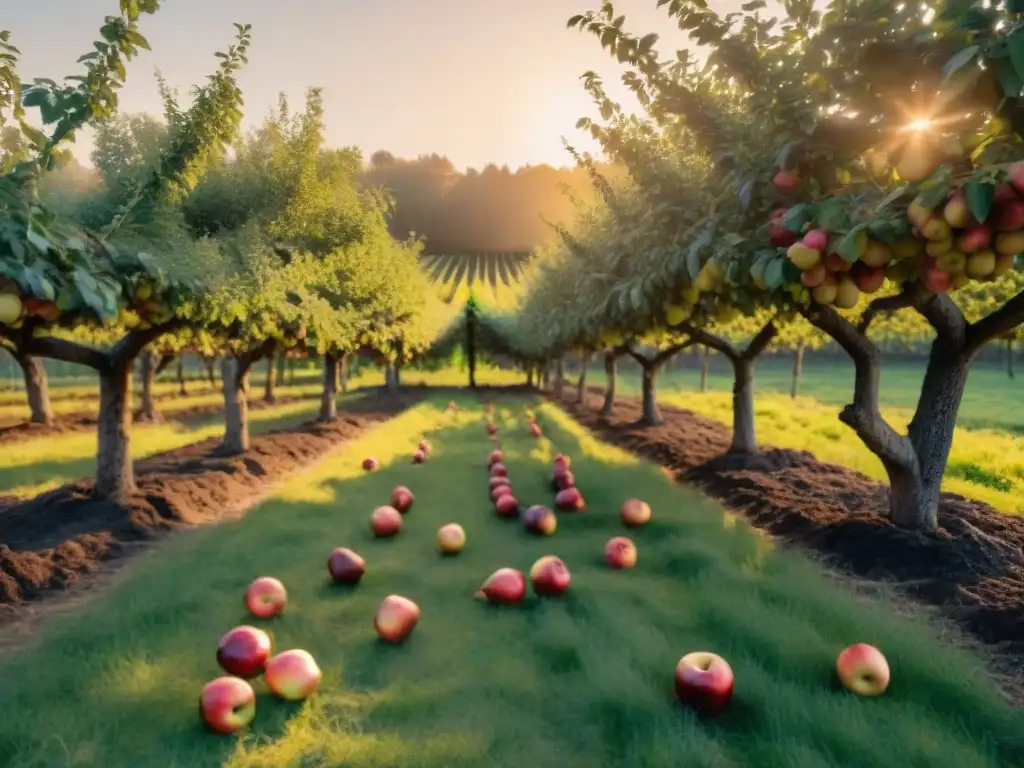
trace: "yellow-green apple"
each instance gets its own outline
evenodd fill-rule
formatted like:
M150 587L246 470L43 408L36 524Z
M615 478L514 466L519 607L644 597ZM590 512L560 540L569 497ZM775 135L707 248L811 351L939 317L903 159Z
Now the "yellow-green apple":
M390 498L390 505L396 509L403 515L409 511L414 501L414 496L410 490L404 486L398 486L393 491Z
M585 508L585 503L581 493L577 487L570 487L558 492L555 500L555 504L558 509L564 511L583 511Z
M255 693L249 683L237 677L223 676L208 682L201 692L199 709L202 720L209 729L219 733L233 733L244 728L253 720L256 710Z
M617 569L625 569L635 567L638 557L637 549L633 541L626 537L618 536L609 540L605 545L604 556L606 563L611 567Z
M330 574L335 583L348 584L357 584L365 573L365 561L359 554L348 548L339 547L334 549L329 557L327 565Z
M519 510L518 501L510 493L506 493L498 498L495 503L495 509L498 516L512 518L518 516Z
M426 456L425 452L421 450L417 450L412 454L412 458L411 460L413 464L420 464L424 463Z
M245 593L245 605L252 614L259 618L269 618L280 614L285 608L287 601L287 592L284 586L278 579L270 577L260 577L250 583Z
M530 571L530 577L534 592L538 595L550 596L562 594L569 588L571 581L571 576L568 568L560 558L552 555L540 557L533 565Z
M374 626L380 638L391 643L399 643L403 641L410 635L420 619L420 609L418 605L408 598L393 594L386 597L378 607L374 620Z
M692 652L682 657L678 663L675 672L675 691L681 703L694 709L700 714L706 716L714 716L723 711L732 697L734 686L734 676L731 667L722 657L710 652Z
M488 578L477 591L474 596L479 599L484 599L492 603L510 605L521 603L525 597L526 591L526 580L524 575L521 571L511 568L500 568L492 574Z
M281 653L271 658L267 664L264 676L267 686L271 693L280 698L291 701L297 701L306 698L316 690L322 678L322 672L311 654L303 649L293 649Z
M248 679L255 677L263 671L271 654L271 641L266 632L253 626L243 625L234 628L222 636L218 644L216 657L219 665L230 675Z
M550 535L554 533L557 527L557 517L551 509L541 505L533 505L525 510L523 514L523 520L526 530L532 533L543 535Z
M438 545L442 552L449 554L454 554L462 550L466 541L466 535L462 526L456 523L448 523L440 528L437 535Z
M876 696L885 692L890 680L890 670L886 658L876 647L863 643L857 643L846 648L839 654L836 664L837 674L844 687L852 692L862 696Z
M623 523L628 527L638 527L646 524L651 518L651 510L648 504L640 499L630 498L623 503L620 509L620 517Z
M378 468L378 464L377 460L373 457L365 457L362 463L362 468L367 471L372 471Z
M371 516L370 524L373 532L379 538L391 537L398 533L402 524L402 517L400 512L392 506L384 505L375 509Z

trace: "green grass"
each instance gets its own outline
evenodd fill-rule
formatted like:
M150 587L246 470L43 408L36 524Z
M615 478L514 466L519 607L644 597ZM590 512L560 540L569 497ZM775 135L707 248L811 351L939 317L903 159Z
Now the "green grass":
M560 515L558 532L550 539L530 539L515 522L495 518L487 497L485 459L490 448L477 407L447 417L443 397L418 407L350 444L292 482L242 520L183 534L134 566L110 593L89 603L80 615L52 621L35 646L0 660L0 750L10 768L74 766L419 768L661 766L854 768L893 765L974 768L1024 764L1024 715L1003 705L975 657L940 644L923 624L865 604L830 584L816 566L792 553L780 552L698 493L670 483L662 471L594 440L548 405L538 409L548 439L529 439L518 400L501 401L502 445L521 502L545 503L552 451L565 450L591 507L583 515ZM203 683L219 674L213 654L219 635L247 618L240 597L249 579L276 574L291 591L285 615L265 623L277 648L304 647L314 654L326 674L319 693L297 706L271 700L258 680L258 714L251 734L241 739L206 734L198 723L196 700ZM681 654L712 648L727 657L738 677L731 709L715 721L701 722L674 702L671 675ZM501 609L471 599L480 582L498 566L528 568L538 555L558 553L574 573L570 594ZM859 699L833 688L834 658L843 645L858 641L878 644L894 669L891 689L880 699ZM599 562L604 540L621 532L616 513L623 498L642 495L655 509L652 523L635 533L641 561L633 571L613 572ZM380 645L371 627L374 608L389 593L404 594L421 604L422 621L406 645ZM398 538L375 542L368 532L368 514L398 484L410 485L418 498ZM330 587L324 563L332 546L351 546L367 557L368 573L353 590ZM468 532L468 546L458 557L442 559L435 550L435 530L448 521L460 521ZM411 466L407 458L422 433L428 433L436 449L425 466ZM382 460L381 471L363 475L357 465L369 453Z

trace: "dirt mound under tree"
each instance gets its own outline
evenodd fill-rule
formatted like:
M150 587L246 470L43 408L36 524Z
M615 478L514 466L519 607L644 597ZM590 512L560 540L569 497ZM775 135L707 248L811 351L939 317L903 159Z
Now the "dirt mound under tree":
M943 492L938 513L939 530L932 536L896 528L885 516L888 505L888 488L851 469L819 461L809 452L766 448L754 456L726 455L732 436L727 426L684 409L660 405L665 424L657 427L637 427L642 412L637 398L619 398L610 417L600 416L601 398L588 392L587 405L575 404L575 390L567 386L562 408L601 438L653 461L676 473L677 479L697 487L748 518L755 527L778 538L817 551L830 566L859 578L896 584L902 594L919 603L934 606L987 646L1001 670L1019 676L1024 664L1024 518L1003 514L986 504Z
M136 462L138 492L123 506L94 498L90 481L79 481L0 510L0 605L36 599L71 585L84 574L95 571L127 551L133 543L146 542L174 530L232 516L263 496L270 486L295 471L314 462L339 443L359 436L366 428L386 420L421 400L421 392L408 392L392 399L369 394L348 402L336 421L326 424L313 423L252 438L250 450L242 457L222 458L210 455L218 441L213 438Z

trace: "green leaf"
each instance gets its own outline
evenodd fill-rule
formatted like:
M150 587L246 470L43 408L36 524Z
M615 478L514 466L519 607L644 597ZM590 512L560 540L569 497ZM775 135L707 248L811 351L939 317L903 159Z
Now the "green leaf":
M921 190L919 196L923 205L929 209L933 209L947 198L950 187L948 181L939 181Z
M812 220L815 211L814 206L807 204L798 204L788 209L781 220L781 225L790 232L800 234L804 226Z
M819 204L815 217L815 223L820 227L830 231L836 231L841 229L847 224L848 218L847 202L844 198L838 197L834 197L826 200Z
M784 263L789 259L781 258L776 258L770 262L765 269L764 274L764 280L769 289L774 289L781 285L784 280Z
M1019 27L1005 39L1010 59L1016 73L1021 79L1024 79L1024 35Z
M973 60L980 50L980 46L976 44L962 49L951 57L942 68L943 77L948 80L954 74Z
M979 222L984 222L990 213L995 193L995 186L991 183L975 181L970 181L964 187L966 199L971 213Z
M835 247L835 252L839 254L847 263L853 263L860 257L860 248L858 242L858 237L860 232L864 231L867 227L867 223L862 223L857 225L844 235L838 242Z
M630 301L633 309L640 310L643 308L644 304L643 300L644 298L643 287L642 283L636 283L631 288L629 293Z

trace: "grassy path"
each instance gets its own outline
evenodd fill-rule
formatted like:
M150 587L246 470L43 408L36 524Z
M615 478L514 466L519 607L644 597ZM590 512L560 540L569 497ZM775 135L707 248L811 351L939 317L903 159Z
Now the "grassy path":
M868 607L824 580L816 566L795 555L778 552L703 497L670 483L659 470L596 441L547 405L539 410L549 441L529 438L521 404L509 399L499 409L503 451L522 503L547 503L550 456L555 449L567 452L590 509L581 515L562 515L552 538L531 539L513 522L495 518L487 496L486 459L490 446L477 408L450 419L439 400L419 406L332 455L240 521L183 535L137 565L113 591L89 605L86 613L51 626L35 647L0 661L0 750L12 768L129 765L167 768L337 766L416 768L658 766L740 766L870 768L885 765L985 768L1024 763L1024 715L1003 705L974 657L942 646L919 623ZM286 614L265 623L278 650L301 646L315 655L326 675L319 693L302 705L271 701L258 680L258 711L252 734L239 740L202 731L195 703L202 683L218 674L213 652L220 634L247 619L240 603L245 584L263 573L280 577L291 591ZM737 674L737 693L727 714L703 723L674 704L671 674L680 655L700 648L720 652ZM527 569L537 556L558 553L573 571L573 589L564 597L501 610L471 599L487 574L504 565ZM895 677L881 699L862 700L833 689L834 658L843 645L858 641L874 642L887 653ZM634 571L612 572L601 564L603 542L621 531L615 511L632 494L649 500L656 519L635 534L641 561ZM418 601L424 616L408 643L397 647L379 645L372 629L373 609L390 592ZM398 538L376 542L369 534L367 517L397 483L410 486L418 498ZM324 564L332 546L352 546L367 559L368 573L354 591L330 587ZM458 557L443 560L435 550L435 531L449 520L464 524L468 545ZM429 463L414 467L407 460L421 434L441 424ZM367 476L357 466L368 453L380 458L383 469Z

